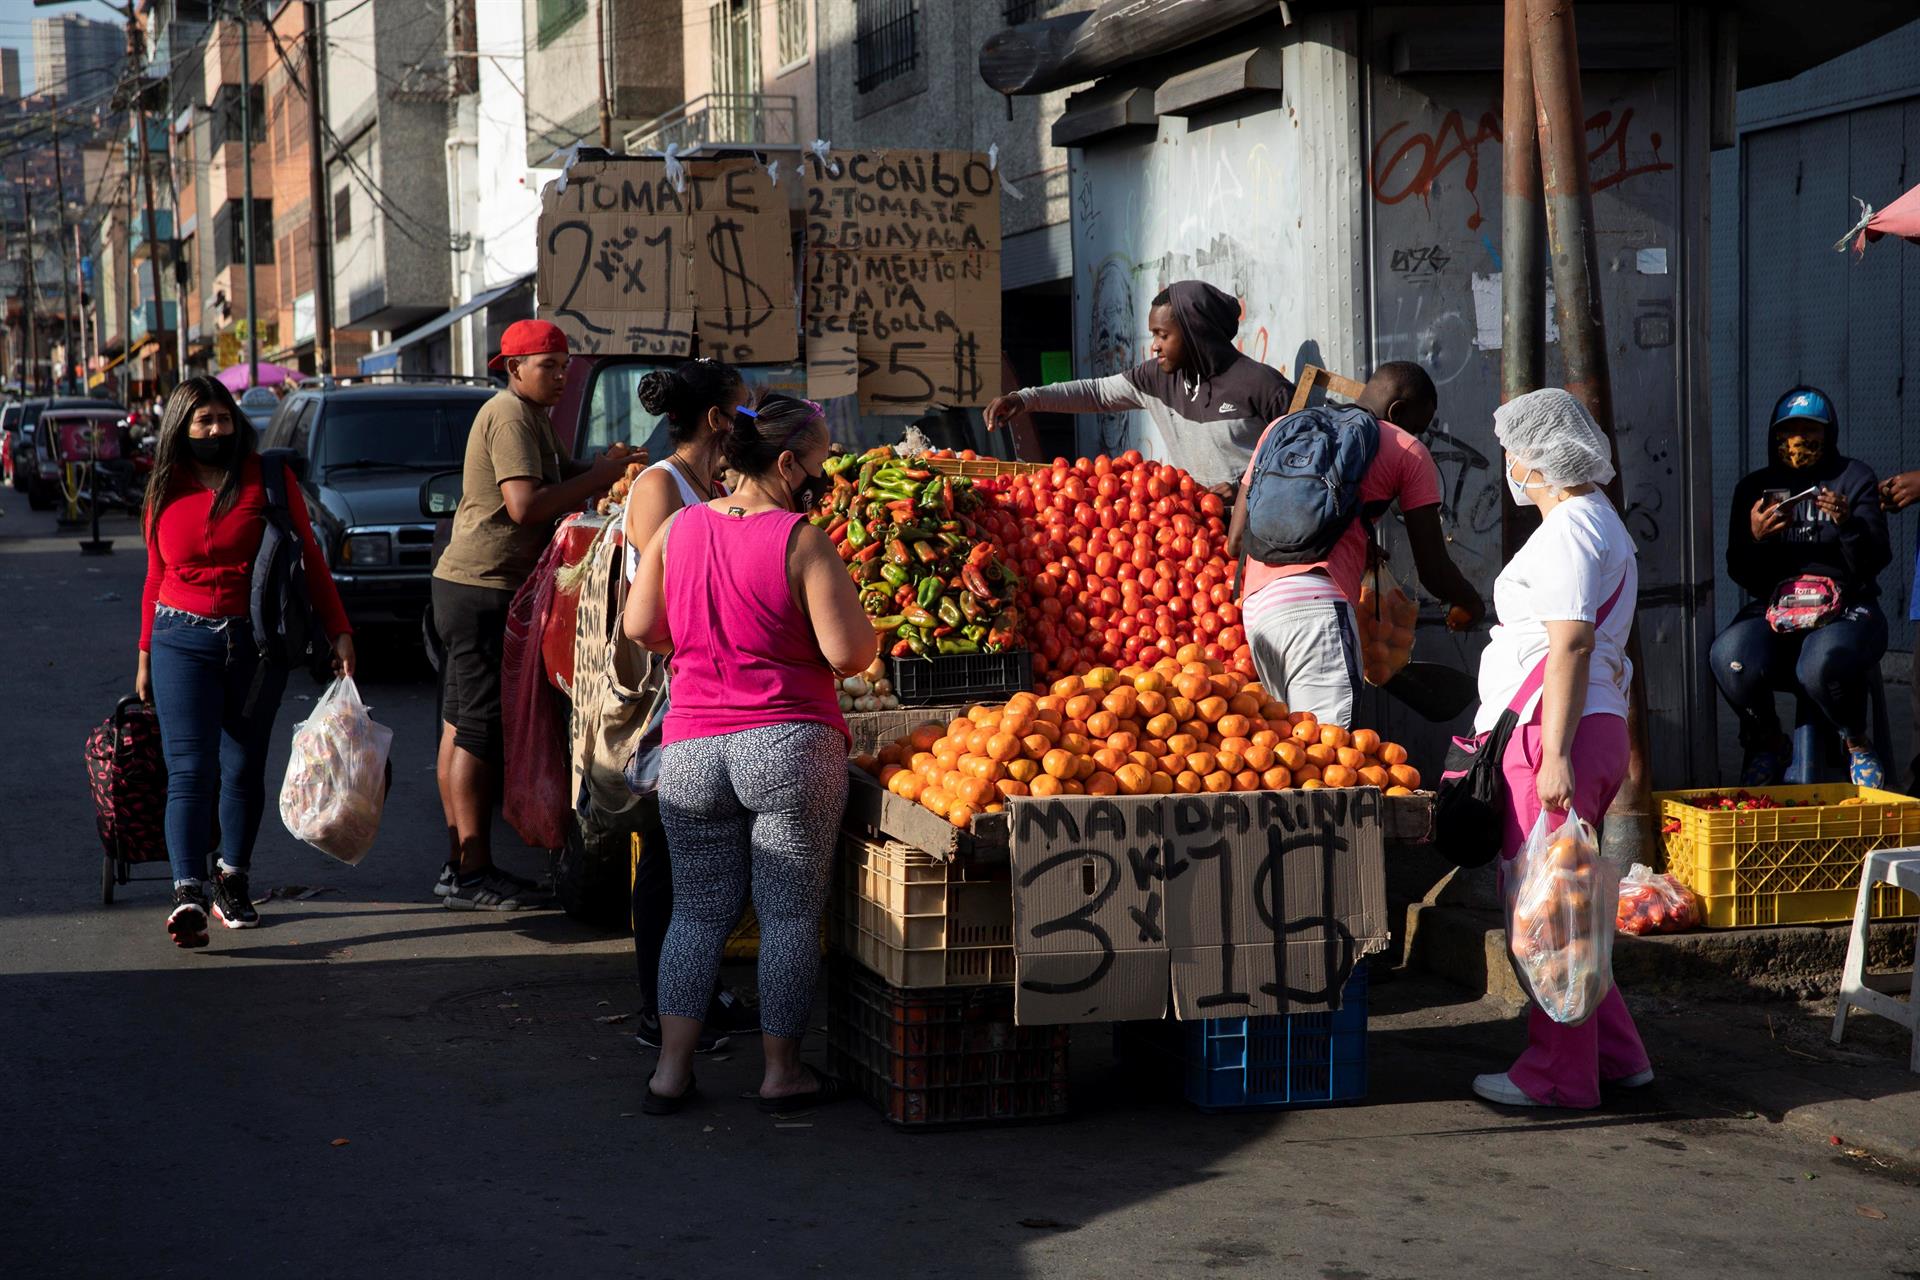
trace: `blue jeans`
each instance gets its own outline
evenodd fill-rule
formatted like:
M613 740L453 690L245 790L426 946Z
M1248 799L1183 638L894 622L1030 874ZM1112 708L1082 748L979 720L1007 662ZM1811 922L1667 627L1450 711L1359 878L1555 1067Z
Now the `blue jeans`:
M168 776L165 834L174 881L199 880L207 875L216 800L221 834L220 861L233 870L247 870L266 802L265 771L272 730L288 677L285 668L268 663L251 715L245 707L260 660L247 619L232 619L223 626L188 615L160 612L155 617L150 647L151 680Z
M1775 691L1804 694L1837 731L1854 743L1871 739L1866 679L1888 647L1886 619L1876 606L1862 605L1848 608L1840 618L1812 631L1781 634L1773 632L1762 613L1739 617L1713 641L1709 661L1722 694L1739 717L1741 744L1749 751L1776 747L1781 731L1774 702Z

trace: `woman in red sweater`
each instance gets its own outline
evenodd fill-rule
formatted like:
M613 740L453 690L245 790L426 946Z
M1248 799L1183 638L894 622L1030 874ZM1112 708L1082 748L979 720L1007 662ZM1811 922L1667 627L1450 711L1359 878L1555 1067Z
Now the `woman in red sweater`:
M256 688L256 671L262 663L249 618L251 576L265 528L266 497L255 431L227 388L211 377L197 376L182 382L168 399L160 426L144 521L148 553L136 693L156 707L169 774L165 829L175 893L166 931L181 948L207 945L209 909L228 929L253 927L259 920L248 889L248 866L266 802L265 768L270 736L287 678L286 668L269 660ZM334 671L351 676L356 660L349 625L296 482L286 485L288 510L301 538L303 564L312 610L332 640ZM216 798L222 838L210 903L205 883Z

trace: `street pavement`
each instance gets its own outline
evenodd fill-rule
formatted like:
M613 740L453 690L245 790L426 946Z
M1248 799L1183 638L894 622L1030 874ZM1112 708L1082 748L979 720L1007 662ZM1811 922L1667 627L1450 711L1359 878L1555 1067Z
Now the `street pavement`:
M1641 1010L1661 1081L1592 1114L1502 1111L1470 1098L1471 1075L1504 1067L1523 1040L1521 1024L1433 979L1403 977L1374 987L1371 1094L1364 1105L1293 1113L1206 1115L1143 1091L1114 1065L1103 1028L1075 1034L1074 1118L1034 1127L938 1134L898 1134L858 1101L779 1121L756 1112L757 1047L742 1047L697 1068L707 1102L671 1119L637 1114L649 1062L616 1019L634 1007L629 947L556 914L472 915L444 912L428 894L444 845L431 768L434 700L423 666L402 637L366 637L364 695L395 734L395 780L379 844L359 868L340 865L291 839L270 804L254 866L265 926L180 953L163 935L164 884L144 879L99 904L99 852L81 763L85 734L132 685L143 557L131 521L110 521L115 554L92 560L12 491L0 492L0 749L8 789L0 815L0 977L5 1019L0 1059L11 1157L0 1172L0 1274L54 1276L610 1275L1145 1276L1221 1271L1348 1280L1459 1276L1920 1277L1920 1170L1840 1135L1820 1136L1719 1087L1713 1011L1661 1002ZM1779 1004L1782 1051L1813 1059L1817 1014ZM318 690L297 677L277 728L276 791L291 730ZM1920 1091L1920 1078L1894 1074L1894 1037L1865 1034L1886 1091ZM505 863L531 873L542 859L508 841ZM750 989L751 968L731 966L729 980Z

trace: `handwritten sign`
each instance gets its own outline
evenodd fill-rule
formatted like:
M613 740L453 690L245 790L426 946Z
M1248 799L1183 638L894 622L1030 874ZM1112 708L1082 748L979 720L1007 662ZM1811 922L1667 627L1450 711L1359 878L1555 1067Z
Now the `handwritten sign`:
M1017 1023L1032 1024L1157 1019L1171 1005L1178 1019L1263 1015L1333 1008L1356 962L1388 945L1380 792L1360 789L1157 797L1069 797L1016 801L1011 805Z
M562 191L557 181L544 191L538 227L538 315L562 328L576 352L685 356L698 338L701 354L738 364L792 360L796 356L798 323L787 200L752 160L687 160L679 185L669 177L664 159L626 158L575 164Z
M1000 355L1000 236L998 174L979 152L910 151L810 153L807 163L804 317L810 392L817 399L858 391L863 411L886 413L916 412L933 405L983 406L996 394Z

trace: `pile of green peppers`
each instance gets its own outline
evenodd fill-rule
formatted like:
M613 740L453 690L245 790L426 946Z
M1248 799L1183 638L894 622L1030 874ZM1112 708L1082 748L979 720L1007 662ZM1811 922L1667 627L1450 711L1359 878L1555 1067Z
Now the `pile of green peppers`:
M935 472L918 457L902 457L882 446L866 453L831 456L823 468L835 484L810 522L827 532L860 590L862 604L892 657L993 653L1020 648L1018 614L1011 600L1020 583L1016 573L996 557L983 529L971 518L989 499L976 490L969 478Z

